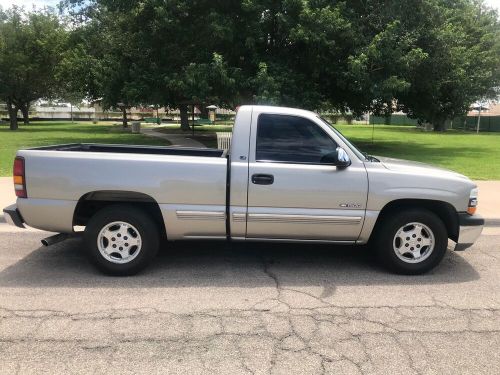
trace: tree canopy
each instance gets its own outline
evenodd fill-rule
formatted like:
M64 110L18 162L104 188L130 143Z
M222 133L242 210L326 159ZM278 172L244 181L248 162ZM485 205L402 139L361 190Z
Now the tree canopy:
M17 129L17 114L20 109L26 122L30 102L43 97L47 98L53 96L57 90L56 70L60 60L67 33L62 26L59 17L50 11L45 10L26 12L21 8L14 7L4 12L0 12L0 99L6 102L10 117L11 129Z
M388 114L396 110L402 110L423 122L432 122L437 130L442 129L445 120L464 114L475 100L497 96L500 83L500 25L497 13L485 6L481 0L356 0L350 1L312 0L248 0L237 2L230 0L144 0L138 1L92 0L66 0L73 27L65 29L67 38L55 73L59 91L101 100L105 108L116 107L126 108L137 105L180 107L183 128L187 128L187 106L197 104L202 110L209 104L232 108L237 105L256 103L295 106L315 110L332 109L340 112ZM9 40L9 29L14 21L11 13L7 21L1 21L0 48ZM37 92L51 93L50 86ZM21 17L19 23L30 23Z

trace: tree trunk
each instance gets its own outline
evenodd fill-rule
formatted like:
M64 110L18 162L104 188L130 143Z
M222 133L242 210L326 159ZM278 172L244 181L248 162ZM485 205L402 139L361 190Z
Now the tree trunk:
M206 107L205 103L203 103L199 106L200 114L200 118L207 119L209 118L209 111Z
M11 100L8 100L7 103L9 116L10 124L10 130L17 130L18 128L18 123L17 118L18 108L14 105L13 104Z
M435 120L431 123L433 124L433 130L436 132L443 132L446 130L445 125L445 121L443 120Z
M128 126L127 109L126 107L122 107L121 110L122 108L122 114L123 118L122 123L124 128L127 128Z
M20 107L23 117L23 121L25 125L28 125L29 123L29 109L30 103L28 102L26 103L21 105Z
M181 130L185 131L189 131L190 129L188 117L188 106L185 104L181 104L179 107L180 112L181 124Z

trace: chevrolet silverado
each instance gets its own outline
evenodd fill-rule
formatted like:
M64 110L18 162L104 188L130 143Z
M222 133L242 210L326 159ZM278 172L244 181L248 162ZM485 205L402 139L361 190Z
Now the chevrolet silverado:
M89 258L104 272L119 275L131 275L144 268L154 258L163 237L170 241L193 240L273 241L348 244L370 244L384 266L395 272L406 274L421 274L438 265L447 250L449 238L455 250L462 250L472 245L482 231L484 220L475 214L478 189L470 179L457 173L414 162L370 156L361 152L336 129L315 113L303 110L268 106L241 106L236 115L230 150L91 144L68 144L19 150L14 162L14 184L17 197L16 204L3 209L9 223L22 227L26 224L39 229L61 233L42 242L49 244L75 234L75 227L84 227L84 238Z

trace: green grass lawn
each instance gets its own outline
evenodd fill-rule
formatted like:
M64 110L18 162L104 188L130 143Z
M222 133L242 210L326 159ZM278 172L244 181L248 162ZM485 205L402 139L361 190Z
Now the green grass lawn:
M477 180L500 180L500 133L483 133L478 135L474 133L451 130L444 133L423 132L412 127L375 125L374 140L372 144L372 127L365 125L336 125L340 131L362 150L374 155L386 156L419 161L454 170ZM8 125L0 125L0 176L11 176L12 161L17 149L44 145L79 142L96 143L109 143L167 145L167 141L124 131L121 127L108 124L94 124L87 122L74 123L60 122L38 122L27 126L21 125L19 130L14 132L8 130ZM233 127L226 125L206 125L195 127L195 138L209 147L217 147L215 131L231 131ZM150 126L165 133L181 133L191 136L191 132L182 132L178 125Z
M105 124L93 124L90 122L77 122L73 123L65 122L40 122L35 122L29 125L21 125L17 131L10 131L7 123L0 125L0 176L8 176L12 175L12 165L15 154L18 149L32 147L55 144L74 143L102 143L127 144L168 145L168 141L139 134L133 134L119 126L115 126L109 123Z
M336 127L361 150L373 155L392 157L418 161L442 167L456 171L476 180L500 180L500 133L479 133L450 130L443 133L426 132L409 126L397 126L375 125L374 139L372 144L372 126L362 125L340 125Z
M366 125L335 125L339 130L357 146L370 154L418 161L450 169L466 175L473 179L480 180L500 180L500 133L482 133L478 135L476 133L453 130L449 130L443 133L426 132L411 126L397 126L375 125L374 139L372 144L372 126ZM196 127L194 138L203 143L208 147L217 147L215 131L232 131L232 126L205 125ZM158 130L165 133L175 133L192 134L187 132L183 133L178 124L159 127Z

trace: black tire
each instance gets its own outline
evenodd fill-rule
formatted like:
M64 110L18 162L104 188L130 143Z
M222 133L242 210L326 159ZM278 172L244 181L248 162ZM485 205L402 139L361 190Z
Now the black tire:
M381 265L393 272L400 274L411 275L423 274L429 271L438 265L443 258L447 250L448 238L446 227L440 218L430 211L423 209L407 209L403 211L388 213L377 226L377 231L374 243ZM422 223L431 230L434 237L434 247L428 257L417 263L409 263L399 258L394 247L394 240L399 229L409 223Z
M104 208L91 217L85 229L84 238L87 254L91 262L104 273L117 276L123 276L134 275L143 269L151 262L158 252L159 244L159 233L158 226L146 212L131 205L114 205ZM137 248L139 251L132 260L126 263L114 263L113 261L106 259L99 249L98 241L101 230L111 223L120 221L129 224L136 228L140 236L141 246ZM132 234L136 235L133 230Z

